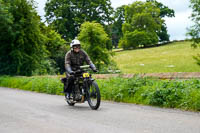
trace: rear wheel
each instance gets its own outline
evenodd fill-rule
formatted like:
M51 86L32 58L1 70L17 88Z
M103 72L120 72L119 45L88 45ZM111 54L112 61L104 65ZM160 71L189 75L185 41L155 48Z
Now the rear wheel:
M96 110L99 108L101 100L101 97L99 88L96 82L94 80L90 86L89 85L88 96L88 103L91 108L91 109Z

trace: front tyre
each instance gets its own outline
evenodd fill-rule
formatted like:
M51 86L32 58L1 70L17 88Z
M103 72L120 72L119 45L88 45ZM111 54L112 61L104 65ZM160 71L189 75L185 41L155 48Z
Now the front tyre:
M93 80L92 84L89 85L88 94L88 103L91 108L91 109L96 110L99 108L101 100L101 97L99 88L96 82L94 81Z

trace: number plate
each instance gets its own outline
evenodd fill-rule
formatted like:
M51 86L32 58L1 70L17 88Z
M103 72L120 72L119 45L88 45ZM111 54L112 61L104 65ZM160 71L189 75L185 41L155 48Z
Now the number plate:
M89 77L89 73L83 73L83 76L84 78Z

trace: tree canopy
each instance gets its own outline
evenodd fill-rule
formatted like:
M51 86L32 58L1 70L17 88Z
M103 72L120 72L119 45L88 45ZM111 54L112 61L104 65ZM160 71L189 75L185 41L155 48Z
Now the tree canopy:
M33 70L37 68L41 59L44 55L45 54L45 50L42 44L44 42L44 38L40 31L39 25L40 21L40 19L35 10L33 7L33 3L32 1L20 0L5 0L3 1L5 2L1 1L1 10L5 13L1 14L1 15L4 21L1 21L2 25L0 25L0 29L4 28L6 25L7 29L8 30L4 30L4 33L1 32L2 35L0 37L1 43L3 42L3 44L1 44L0 50L0 69L1 67L0 73L10 74L25 75L31 75L32 71Z
M161 3L156 1L157 0L147 0L147 2L151 2L155 4L157 8L158 7L160 10L160 18L169 17L175 17L175 13L174 10L169 8ZM167 32L167 27L165 22L163 22L161 28L161 30L157 33L159 37L159 42L168 41L169 41L169 37L170 37L168 33Z
M113 12L113 7L112 9L110 0L60 0L47 0L47 2L45 8L47 22L53 26L62 36L67 41L74 38L78 35L80 27L81 24L87 21L95 21L103 25L107 23L108 24L112 22L112 18L111 15Z
M46 74L51 71L55 71L53 65L56 61L54 57L56 56L59 48L65 44L65 41L61 39L61 36L50 28L46 26L41 22L39 17L35 9L34 1L30 0L0 0L0 42L1 42L0 49L0 74L13 75L32 75L36 70L38 74Z
M159 38L159 42L164 42L169 41L169 37L170 37L168 33L166 24L163 18L166 17L174 17L174 10L169 8L161 3L156 1L157 0L146 0L146 2L150 2L156 7L160 9L160 17L163 21L162 26L161 24L161 29L157 32L155 33L157 34ZM117 47L119 40L123 35L122 30L122 25L125 21L125 7L128 5L124 5L120 7L119 7L115 10L114 15L115 20L112 26L112 38L113 44L116 48Z
M191 18L194 23L195 24L188 29L188 33L187 33L191 38L192 42L193 40L192 47L197 48L199 46L200 42L200 1L198 0L190 0L190 8L192 8L192 13ZM193 58L197 61L198 66L199 64L200 66L200 54L198 54L198 55Z
M200 4L199 0L190 0L190 6L192 9L192 13L191 18L194 23L195 24L188 29L188 33L187 33L191 38L192 36L193 45L194 47L198 47L197 46L200 42Z
M96 64L98 69L100 69L101 65L104 64L109 64L110 60L110 55L107 48L106 47L107 43L110 43L110 39L107 34L104 30L103 26L101 24L94 22L86 22L81 25L81 31L78 37L78 38L81 42L84 49L86 50L94 64Z
M161 26L163 22L163 21L160 17L160 9L156 7L153 3L149 2L145 2L137 1L132 4L125 7L125 22L122 27L123 34L123 38L120 41L120 46L126 49L127 48L131 48L144 47L156 44L158 42L158 38L157 31L158 33L161 29Z
M125 21L125 5L119 7L115 10L114 15L114 22L112 26L112 38L113 44L116 48L119 42L119 39L123 36L122 29L122 25Z

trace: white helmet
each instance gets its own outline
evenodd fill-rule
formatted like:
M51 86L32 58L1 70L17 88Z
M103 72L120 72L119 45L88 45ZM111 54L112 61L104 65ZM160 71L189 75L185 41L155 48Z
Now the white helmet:
M74 45L80 45L80 41L76 39L72 40L72 42L70 44L71 49Z

